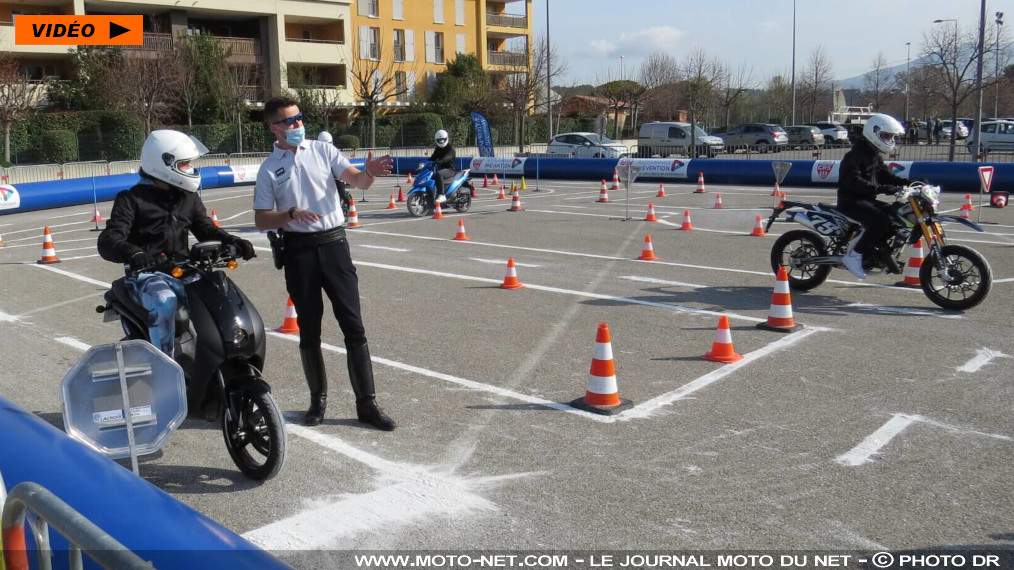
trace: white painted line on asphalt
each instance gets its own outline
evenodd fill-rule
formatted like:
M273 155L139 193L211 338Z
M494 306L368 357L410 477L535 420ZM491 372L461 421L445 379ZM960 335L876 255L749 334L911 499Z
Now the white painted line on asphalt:
M94 254L90 255L77 256L67 257L60 257L60 261L68 261L82 259L92 258L99 257L99 254ZM86 248L89 249L94 249L92 248ZM67 251L66 249L62 251ZM69 250L72 251L74 250Z
M507 259L489 259L470 257L467 259L474 261L490 264L502 265L506 265L508 261ZM537 268L542 266L537 264L520 263L515 261L515 265L520 267Z
M9 235L30 232L35 232L42 236L45 226L40 226L38 227L6 232L5 233ZM51 233L55 234L56 232L52 232L52 229L55 228L70 226L84 224L94 224L90 220L88 221L78 222L74 222L62 224L48 225L51 229ZM60 233L70 233L68 232L58 232ZM64 218L68 216L60 216Z
M954 314L940 313L928 310L886 306L873 304L861 303L849 303L846 307L854 307L889 313L893 313L918 316L927 316L950 319L962 319L965 317L960 314Z
M999 283L1003 283L1014 282L1014 278L1006 278L1002 279L996 279L992 282L995 284Z
M31 240L31 243L20 244L16 245L7 245L0 250L27 247L37 247L41 249L42 241L42 237L34 237L32 238L21 238L17 240L11 240L14 241L27 241ZM95 240L90 238L77 239L59 240L58 244L54 242L54 244L58 249L58 253L64 250L58 246L62 244L87 241L91 242L95 242Z
M1013 358L997 350L992 350L988 348L983 348L976 351L977 355L961 366L956 369L959 372L973 373L978 371L993 360L997 358Z
M391 247L362 244L357 244L354 246L361 247L371 249L385 250L389 251L402 252L407 252L412 251L408 249Z
M649 400L615 416L619 420L625 420L647 418L653 415L661 408L684 398L756 361L775 352L789 347L801 341L812 334L829 330L821 327L806 327L801 330L790 334L779 340L769 344L764 347L744 355L742 359L734 363L727 364L686 384L675 390Z
M60 248L58 253L62 253L74 251L79 251L88 250L95 251L96 247L92 246L90 247L68 248Z
M75 338L71 337L58 337L54 339L57 342L78 350L84 352L91 348L91 346Z
M631 276L622 276L619 278L632 281L678 287L701 288L706 288L709 286L696 284L665 280L647 277Z
M21 319L17 316L8 314L0 311L0 322L12 322L10 323L19 322Z
M232 216L226 218L222 218L218 221L223 222L228 221L243 216L247 214L252 213L252 210L244 210Z
M1003 441L1014 441L1011 437L1003 435L984 432L970 428L961 427L937 421L921 416L916 416L916 418L923 423L942 428L951 432L963 435L975 435Z
M97 285L107 289L111 286L110 283L94 279L57 268L51 265L46 265L29 262L24 262L23 265L37 268L49 271L91 284Z
M86 212L78 213L73 213L65 214L57 216L51 216L44 219L59 219L73 217L93 216L95 212L91 211Z
M850 451L837 457L834 461L846 466L858 466L872 461L872 456L885 446L896 436L913 423L920 420L921 416L902 414L894 414L890 420L866 438Z

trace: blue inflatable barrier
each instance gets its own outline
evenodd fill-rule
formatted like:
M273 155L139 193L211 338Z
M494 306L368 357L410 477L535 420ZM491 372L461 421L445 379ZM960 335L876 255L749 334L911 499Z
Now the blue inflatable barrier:
M216 522L192 509L126 469L71 438L64 433L8 400L0 396L0 433L7 434L0 442L0 475L8 490L24 481L32 481L46 488L126 547L157 568L214 569L290 569L287 565ZM51 532L55 568L68 566L67 541L56 532ZM30 558L34 566L36 558L33 552Z

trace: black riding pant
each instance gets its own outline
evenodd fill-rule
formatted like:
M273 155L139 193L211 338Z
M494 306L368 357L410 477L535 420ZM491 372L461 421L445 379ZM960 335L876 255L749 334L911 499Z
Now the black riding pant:
M838 207L845 215L861 223L865 230L861 238L853 249L859 253L864 254L872 252L874 249L883 245L891 225L891 219L885 209L888 205L876 200L862 200L851 202L839 202Z
M352 261L347 240L343 238L312 247L286 247L284 268L286 287L296 309L300 335L299 348L304 349L318 348L321 344L322 317L324 308L321 291L326 293L331 302L334 313L344 337L345 347L357 347L366 343L365 329L362 321L357 273Z
M446 190L447 181L451 181L455 178L456 170L448 168L436 170L434 174L435 190L438 194L436 195L444 194Z

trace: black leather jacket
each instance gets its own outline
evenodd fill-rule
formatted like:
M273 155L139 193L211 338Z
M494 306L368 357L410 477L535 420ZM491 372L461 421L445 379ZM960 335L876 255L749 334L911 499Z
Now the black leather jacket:
M456 170L456 153L452 145L450 143L445 147L441 148L437 147L434 151L429 160L434 162L436 170L448 169L452 170Z
M191 231L200 241L217 240L231 244L238 238L215 226L208 216L204 204L197 193L187 192L176 188L162 189L143 179L140 183L118 194L105 228L98 237L97 247L102 258L112 262L125 263L136 253L143 251L155 256L162 253L174 260L186 259L188 255L188 235Z
M894 194L894 186L905 186L909 181L891 173L884 162L878 150L874 147L864 138L860 138L853 147L844 157L840 165L837 198L839 204L844 203L875 200L878 194Z

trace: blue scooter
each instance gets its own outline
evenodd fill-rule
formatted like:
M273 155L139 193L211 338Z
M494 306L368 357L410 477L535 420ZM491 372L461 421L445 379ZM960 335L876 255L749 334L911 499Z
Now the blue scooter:
M435 206L432 198L436 182L434 178L435 165L431 160L420 164L419 172L414 181L413 185L406 198L406 205L409 213L415 217L421 217L432 214ZM471 194L474 189L471 183L469 174L470 170L466 169L448 184L445 180L446 187L445 192L446 201L442 207L452 207L459 212L465 212L470 208L472 201Z

